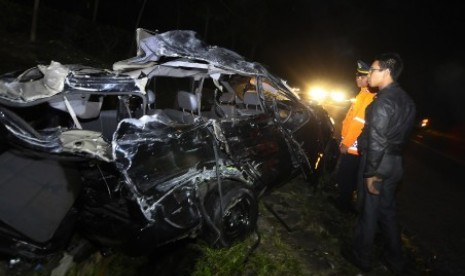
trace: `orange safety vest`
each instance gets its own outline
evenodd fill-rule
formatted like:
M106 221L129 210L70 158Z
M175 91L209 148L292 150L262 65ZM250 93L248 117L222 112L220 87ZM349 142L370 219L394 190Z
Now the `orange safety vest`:
M365 123L365 109L373 100L376 93L371 93L367 87L363 87L355 98L355 102L351 106L346 115L342 123L341 138L341 143L348 147L348 153L355 155L358 155L357 142L357 138L361 133Z

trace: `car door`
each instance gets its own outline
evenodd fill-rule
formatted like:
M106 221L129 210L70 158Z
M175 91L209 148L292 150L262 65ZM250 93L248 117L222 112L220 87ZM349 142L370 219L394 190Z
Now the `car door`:
M265 93L265 104L272 109L276 120L283 130L287 137L296 161L303 166L304 171L310 173L316 168L320 155L322 146L321 135L321 124L316 115L305 105L298 101L298 99L281 90L277 90L272 93Z
M241 116L232 120L221 120L220 125L228 147L230 156L234 162L260 180L261 185L270 185L280 183L288 178L292 171L292 164L288 145L280 129L270 114L266 113L260 113L260 114Z

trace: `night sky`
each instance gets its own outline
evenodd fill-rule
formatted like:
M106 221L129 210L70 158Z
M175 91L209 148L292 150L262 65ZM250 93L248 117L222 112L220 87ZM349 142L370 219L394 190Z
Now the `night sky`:
M262 63L272 72L288 81L290 85L303 88L313 80L321 79L356 90L354 79L355 61L360 58L369 64L377 53L396 51L404 58L405 68L399 81L416 102L421 116L433 116L451 125L462 124L465 120L465 113L462 106L465 102L465 81L464 26L465 10L459 2L439 1L395 0L388 1L298 0L175 0L169 1L147 0L139 26L151 30L166 31L176 29L195 30L206 43L232 49L248 59ZM97 23L117 26L131 31L135 30L139 11L145 0L99 0ZM91 18L95 0L65 1L59 0L41 0L39 4L49 6ZM32 4L34 0L20 0Z

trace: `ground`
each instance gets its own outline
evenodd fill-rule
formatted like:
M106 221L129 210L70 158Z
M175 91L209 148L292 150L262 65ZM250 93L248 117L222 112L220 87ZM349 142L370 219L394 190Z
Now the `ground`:
M357 275L360 271L344 260L339 253L342 243L350 238L356 215L342 213L331 204L327 197L334 196L335 191L332 179L327 179L317 188L309 184L300 176L264 196L260 202L260 212L257 231L249 239L230 249L207 249L201 245L201 241L184 241L157 249L157 253L151 256L134 258L115 253L93 250L83 258L74 260L68 255L60 259L56 258L49 263L35 263L26 268L16 268L8 269L5 262L2 270L9 275L66 275L70 276L105 275L221 275L229 274L240 275L280 275L292 273L294 275ZM409 242L409 237L404 233L403 237L404 249L412 272L407 275L435 275L431 269L432 264L422 252ZM366 275L391 275L386 267L376 261L373 271ZM281 261L284 267L278 266Z

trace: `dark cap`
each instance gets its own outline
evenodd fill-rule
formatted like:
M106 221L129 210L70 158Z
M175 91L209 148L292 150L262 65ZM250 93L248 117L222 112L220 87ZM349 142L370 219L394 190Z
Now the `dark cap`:
M369 66L364 62L360 60L358 60L357 63L357 74L360 75L367 75L369 72Z

